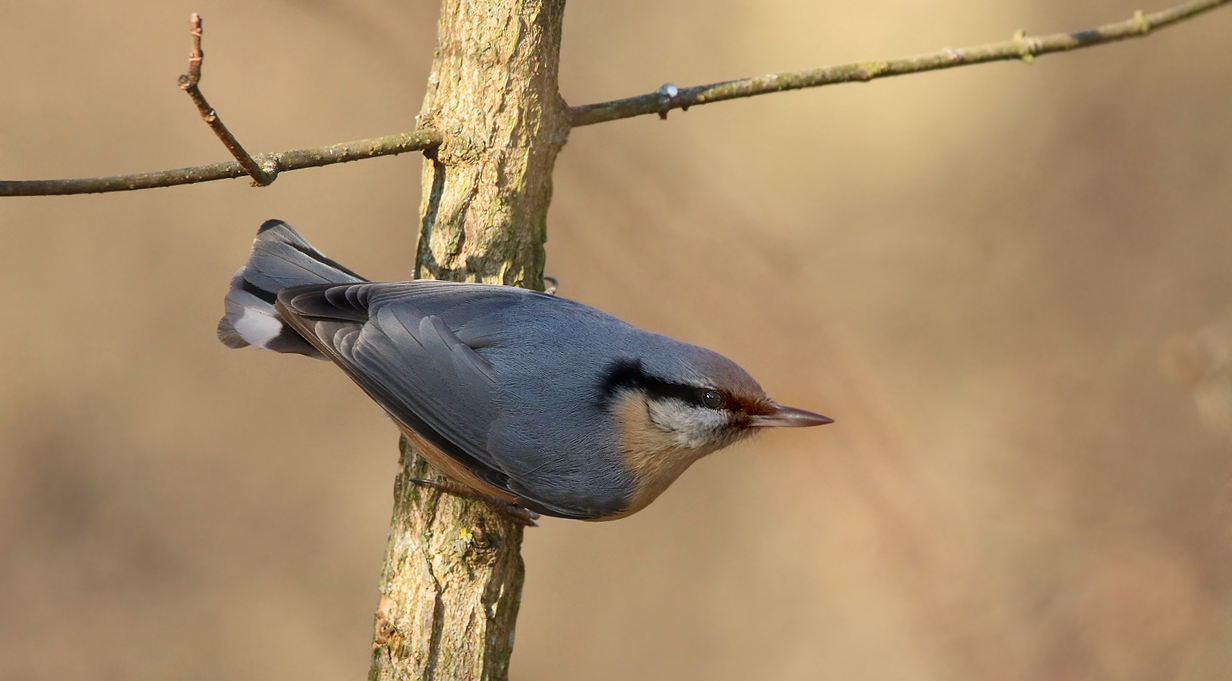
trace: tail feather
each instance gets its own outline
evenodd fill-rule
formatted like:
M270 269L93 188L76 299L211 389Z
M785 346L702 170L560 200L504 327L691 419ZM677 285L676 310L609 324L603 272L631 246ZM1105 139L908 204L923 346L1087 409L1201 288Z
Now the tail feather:
M325 357L280 317L274 305L279 291L292 286L327 283L358 283L366 280L317 251L286 223L270 219L259 228L248 261L233 277L225 301L225 313L218 326L218 337L227 347L238 348L250 345L279 352L301 354L321 359Z

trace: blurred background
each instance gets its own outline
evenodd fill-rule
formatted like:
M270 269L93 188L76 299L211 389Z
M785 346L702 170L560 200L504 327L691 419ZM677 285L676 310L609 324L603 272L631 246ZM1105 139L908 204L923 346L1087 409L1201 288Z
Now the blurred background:
M575 130L557 165L547 264L566 296L736 359L778 400L837 418L826 429L770 433L700 462L646 512L608 525L548 519L524 541L528 573L511 676L515 681L650 679L1226 679L1232 671L1232 8L1139 40L1043 58L748 99ZM287 174L263 190L242 180L126 194L0 199L0 679L362 679L366 671L397 457L397 430L338 370L306 359L226 349L213 337L227 283L263 219L284 218L329 255L374 279L406 279L414 257L421 159L415 154ZM227 160L226 153L175 83L189 53L187 14L201 12L206 26L203 92L250 151L307 147L412 129L434 45L436 3L359 0L45 2L0 4L0 178L33 179L129 173ZM1164 7L1109 0L807 2L801 0L572 0L566 19L560 86L572 105L751 75L1005 40L1019 28L1038 33L1082 29Z

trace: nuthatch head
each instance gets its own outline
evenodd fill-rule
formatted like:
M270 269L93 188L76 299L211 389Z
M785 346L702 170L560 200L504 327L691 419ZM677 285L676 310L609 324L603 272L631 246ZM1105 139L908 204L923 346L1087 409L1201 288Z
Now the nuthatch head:
M743 369L718 353L638 329L595 309L572 301L524 289L486 284L431 281L371 283L316 251L287 224L272 219L260 227L248 261L233 277L217 335L229 348L252 346L332 360L369 394L436 468L447 477L482 494L546 515L589 520L619 519L647 506L696 460L768 426L804 427L831 423L828 417L775 404Z

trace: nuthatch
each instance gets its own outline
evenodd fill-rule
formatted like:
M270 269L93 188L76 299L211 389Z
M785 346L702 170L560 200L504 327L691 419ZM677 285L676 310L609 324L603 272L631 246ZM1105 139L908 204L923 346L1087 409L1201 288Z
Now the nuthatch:
M803 427L832 423L828 417L775 404L743 369L717 353L639 329L586 305L538 292L497 285L435 281L371 283L318 252L285 223L271 219L259 228L248 262L233 276L217 334L231 348L248 346L332 360L374 399L436 468L453 481L503 502L546 515L587 520L607 520L627 516L647 506L692 463L767 426Z

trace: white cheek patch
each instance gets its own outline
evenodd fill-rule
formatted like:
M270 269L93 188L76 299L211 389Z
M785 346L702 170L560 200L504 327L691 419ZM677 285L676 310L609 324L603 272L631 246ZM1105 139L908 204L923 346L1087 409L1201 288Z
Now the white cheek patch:
M714 443L727 423L727 416L722 412L695 406L676 399L659 399L649 401L648 408L651 420L656 426L669 433L678 445L687 448L694 449Z
M267 344L280 334L284 326L282 321L272 314L250 307L244 309L243 313L233 324L234 329L245 341L254 346L267 349Z

